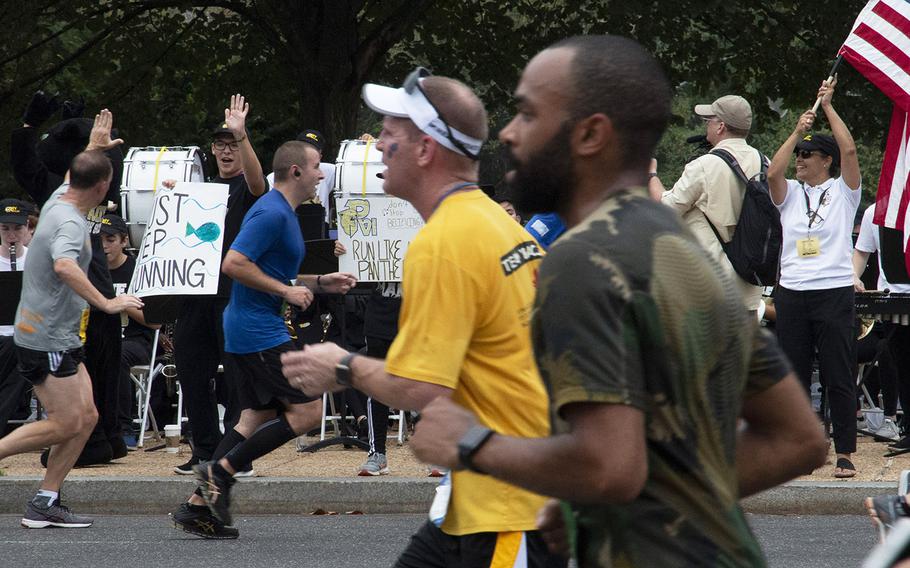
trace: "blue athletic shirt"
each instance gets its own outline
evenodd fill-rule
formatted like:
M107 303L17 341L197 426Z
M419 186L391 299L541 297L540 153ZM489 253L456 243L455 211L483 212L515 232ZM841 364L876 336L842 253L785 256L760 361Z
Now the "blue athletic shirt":
M305 254L305 246L296 215L284 196L279 191L269 191L252 206L243 219L239 233L230 248L242 254L257 265L266 275L286 283L296 278ZM260 352L291 340L282 314L283 298L256 290L234 280L230 300L223 316L225 351L240 354Z

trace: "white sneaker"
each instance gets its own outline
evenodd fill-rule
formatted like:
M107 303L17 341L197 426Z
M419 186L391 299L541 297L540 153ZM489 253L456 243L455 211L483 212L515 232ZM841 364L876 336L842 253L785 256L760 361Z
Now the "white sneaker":
M875 431L875 437L882 438L892 441L897 441L900 437L900 432L898 427L893 420L889 418L885 418L882 423L881 427Z

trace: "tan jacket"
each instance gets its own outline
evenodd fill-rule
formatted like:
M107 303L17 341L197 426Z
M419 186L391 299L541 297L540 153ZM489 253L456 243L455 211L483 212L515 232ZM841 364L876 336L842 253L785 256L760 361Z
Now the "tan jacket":
M707 154L688 163L682 175L672 188L664 192L661 202L676 209L699 242L709 255L735 274L716 236L705 218L707 216L725 242L730 241L740 214L745 188L730 168L720 157ZM759 151L740 138L731 138L719 142L714 148L729 151L739 163L747 177L751 178L760 171L761 164ZM737 277L748 309L756 309L761 299L761 287L751 285Z

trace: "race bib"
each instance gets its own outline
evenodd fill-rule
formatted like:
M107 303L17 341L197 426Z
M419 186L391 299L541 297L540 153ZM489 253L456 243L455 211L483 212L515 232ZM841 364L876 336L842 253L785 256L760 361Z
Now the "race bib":
M451 496L451 472L448 472L442 479L436 488L434 497L428 515L429 519L435 526L440 527L443 523L446 517Z
M812 257L819 256L821 252L820 247L820 242L818 237L807 237L809 238L797 240L797 252L800 257Z

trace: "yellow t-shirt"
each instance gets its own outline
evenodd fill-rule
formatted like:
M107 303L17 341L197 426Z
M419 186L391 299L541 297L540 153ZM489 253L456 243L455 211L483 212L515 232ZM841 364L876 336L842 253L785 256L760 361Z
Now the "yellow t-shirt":
M549 433L548 398L533 358L529 328L538 268L543 254L531 236L488 197L478 190L454 194L445 199L411 243L404 262L402 290L403 301L398 334L387 355L386 371L394 375L453 388L453 400L473 412L481 423L501 434L524 437L546 437ZM459 470L452 475L452 496L442 530L450 535L496 532L534 530L536 514L545 498L487 476Z

